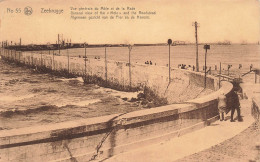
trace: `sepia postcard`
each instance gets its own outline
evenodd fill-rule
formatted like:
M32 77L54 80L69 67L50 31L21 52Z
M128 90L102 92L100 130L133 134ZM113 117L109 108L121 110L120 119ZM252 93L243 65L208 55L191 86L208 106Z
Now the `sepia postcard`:
M260 1L254 0L111 0L0 0L0 162L43 162L47 161L72 162L100 161L109 162L175 162L216 162L260 162L260 43Z

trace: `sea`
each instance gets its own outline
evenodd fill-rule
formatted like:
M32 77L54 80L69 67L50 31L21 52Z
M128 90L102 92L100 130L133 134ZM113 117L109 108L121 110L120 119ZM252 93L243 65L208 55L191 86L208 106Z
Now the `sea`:
M106 54L107 60L129 62L129 51L130 53L130 57L131 63L145 64L145 62L150 61L153 65L162 66L167 66L169 63L169 46L133 46L131 51L126 47L108 47L90 48L86 48L86 54L88 58L97 58L104 59ZM256 68L260 68L260 45L251 44L245 45L236 44L232 45L211 45L209 50L207 50L206 59L206 66L214 69L217 65L217 69L221 64L222 69L227 69L228 65L232 65L231 69L238 69L240 64L242 65L242 69L249 69L251 65L251 67ZM190 65L196 65L196 45L179 45L177 46L170 46L170 63L171 67L176 68L181 64ZM75 49L61 50L60 53L62 55L68 55L71 57L81 57L85 55L85 48L73 48ZM205 63L205 50L203 49L203 45L199 45L198 52L199 66L201 71ZM59 53L56 49L55 54ZM49 51L45 51L45 53L49 53Z

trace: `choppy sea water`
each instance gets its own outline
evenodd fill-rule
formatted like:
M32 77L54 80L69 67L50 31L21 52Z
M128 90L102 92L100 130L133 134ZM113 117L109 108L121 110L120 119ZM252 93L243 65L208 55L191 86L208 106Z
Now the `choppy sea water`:
M122 99L123 98L131 99L132 97L136 98L138 92L120 92L107 88L103 88L92 84L84 85L80 79L74 78L67 79L49 74L36 72L35 70L17 66L13 63L7 63L0 59L0 131L3 129L8 129L19 128L36 125L41 125L88 118L113 114L118 113L124 113L143 109L142 105L141 105L136 102L129 102Z

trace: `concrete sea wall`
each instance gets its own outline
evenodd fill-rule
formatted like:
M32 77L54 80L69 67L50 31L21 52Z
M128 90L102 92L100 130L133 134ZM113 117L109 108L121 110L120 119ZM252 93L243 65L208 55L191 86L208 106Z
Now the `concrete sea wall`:
M218 80L209 76L207 79L207 88L215 92L208 95L196 98L204 89L204 75L196 72L178 69L171 69L171 82L169 85L168 71L168 67L163 67L151 65L131 64L131 71L129 74L129 64L123 62L107 61L95 59L87 59L85 72L85 63L83 58L60 56L55 56L44 54L39 54L24 52L6 51L1 53L3 58L27 65L37 68L43 67L57 71L67 71L73 74L82 76L86 75L99 77L104 80L108 80L119 85L126 86L130 85L130 77L132 87L141 87L146 86L150 87L158 94L167 98L172 103L177 103L165 106L132 112L125 114L119 114L53 124L16 129L6 130L0 130L0 161L78 161L101 160L127 150L146 145L171 138L180 136L184 134L204 127L218 119L217 103L217 99L220 93L225 93L229 98L229 93L233 88L232 84L225 82L222 83L222 87L218 89Z
M228 96L233 87L229 82L223 82L221 88L217 91L206 96L188 101L182 104L175 104L149 109L132 112L125 114L117 114L87 119L47 125L0 131L0 153L1 161L78 161L101 160L119 153L145 145L168 139L173 137L177 137L189 132L202 128L208 125L212 122L218 119L217 104L217 97L223 92Z

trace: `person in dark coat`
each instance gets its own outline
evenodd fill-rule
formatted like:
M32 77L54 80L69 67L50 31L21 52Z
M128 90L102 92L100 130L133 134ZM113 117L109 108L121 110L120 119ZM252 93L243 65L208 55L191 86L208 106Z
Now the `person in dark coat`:
M238 121L242 121L241 115L240 112L240 103L239 98L237 92L238 91L232 90L231 95L231 118L230 122L234 122L234 116L235 110L237 111L237 115Z

